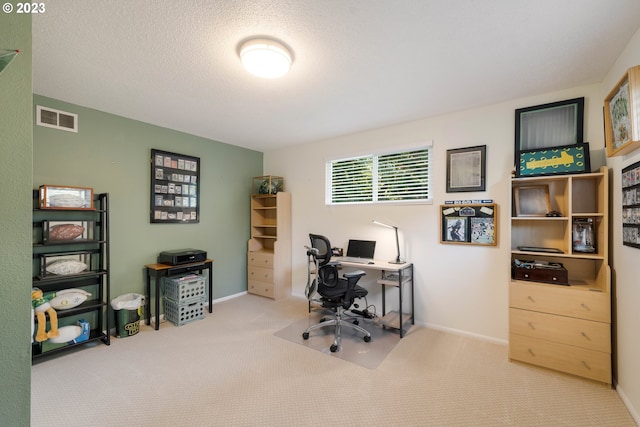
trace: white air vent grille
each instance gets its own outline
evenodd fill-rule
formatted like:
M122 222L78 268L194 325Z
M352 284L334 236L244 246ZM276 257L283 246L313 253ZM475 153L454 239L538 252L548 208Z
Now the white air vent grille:
M78 125L77 114L62 111L38 105L36 113L37 119L37 125L47 127L73 132L78 132Z

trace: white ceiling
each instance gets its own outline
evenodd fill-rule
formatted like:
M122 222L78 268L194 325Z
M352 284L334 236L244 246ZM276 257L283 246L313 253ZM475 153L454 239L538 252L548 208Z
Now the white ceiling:
M640 0L195 0L183 1L161 0L47 0L45 13L33 16L33 79L34 93L259 151L318 140L546 92L600 82L640 25ZM237 52L240 41L259 34L281 40L295 52L291 73L282 79L262 80L243 71Z

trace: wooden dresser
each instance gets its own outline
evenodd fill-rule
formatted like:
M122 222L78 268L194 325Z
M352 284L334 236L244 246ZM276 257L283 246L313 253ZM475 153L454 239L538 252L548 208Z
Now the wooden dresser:
M509 358L611 384L612 380L611 359L611 275L608 259L608 169L602 167L599 172L583 174L513 179L514 194L521 188L548 188L550 209L559 212L561 216L547 217L516 216L515 196L511 224L511 261L534 260L538 262L561 263L568 272L569 286L531 281L511 279L509 297ZM590 218L595 242L593 251L585 253L577 240L578 225L583 218ZM522 247L549 247L560 250L562 253L549 253Z
M291 193L279 191L275 194L253 194L251 198L251 237L248 242L247 265L247 289L248 293L254 294L278 300L290 296L291 290ZM274 177L258 177L260 178L269 179Z

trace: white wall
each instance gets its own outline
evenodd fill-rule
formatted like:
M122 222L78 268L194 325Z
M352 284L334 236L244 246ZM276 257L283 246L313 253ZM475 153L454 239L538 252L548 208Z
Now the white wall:
M640 149L627 155L609 158L607 162L611 170L611 188L612 202L611 206L612 242L610 252L612 263L614 293L616 298L614 306L615 348L616 357L613 362L617 365L617 389L638 424L640 424L640 342L639 336L640 318L640 283L637 263L640 262L640 250L622 245L621 182L621 169L640 160ZM604 99L630 66L640 65L640 31L638 31L610 71L603 82L600 99Z
M503 103L448 115L426 119L304 145L266 152L264 156L265 173L284 176L287 190L292 192L293 225L293 294L303 295L306 278L306 260L303 247L308 241L308 232L326 234L335 246L344 246L349 237L378 240L376 258L393 259L395 250L392 231L370 224L373 218L400 226L402 256L415 264L416 319L418 323L505 343L508 336L509 219L510 183L514 148L514 109L581 96L585 96L585 140L590 143L592 170L606 163L611 169L611 238L610 253L613 275L614 297L614 368L618 391L636 421L640 424L640 345L637 332L640 325L640 287L637 263L640 259L640 250L622 245L621 208L621 169L640 160L640 149L626 156L606 158L604 152L602 109L604 98L629 67L640 64L640 31L638 31L618 59L602 83ZM324 206L325 162L332 158L412 146L433 140L433 188L435 200L434 205L370 206ZM492 198L499 206L499 243L497 247L454 246L439 243L439 205L445 201L464 198ZM445 167L446 149L487 144L487 191L480 193L445 193ZM374 293L371 300L379 306L379 297Z
M308 243L308 232L327 235L334 246L345 246L349 238L377 239L376 258L391 259L396 255L393 231L371 224L374 219L396 225L401 229L401 255L415 264L415 309L417 323L505 343L508 336L508 308L509 252L510 180L513 167L515 109L550 102L585 96L585 141L590 141L592 167L597 168L604 163L601 85L597 84L498 104L303 145L266 152L264 156L264 173L284 176L286 190L292 194L293 294L303 295L307 277L304 245ZM325 164L328 159L419 145L426 141L434 141L432 173L434 204L392 206L386 205L324 206ZM498 242L496 247L463 246L439 243L440 223L439 206L446 200L475 199L493 199L499 205ZM478 193L445 193L446 149L487 144L487 191ZM369 286L371 300L380 308L378 286ZM373 273L366 277L367 282L373 280Z

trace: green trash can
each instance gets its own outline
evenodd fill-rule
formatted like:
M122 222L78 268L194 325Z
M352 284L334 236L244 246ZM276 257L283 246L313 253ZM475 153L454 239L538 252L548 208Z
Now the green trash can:
M121 295L111 301L111 305L114 311L116 331L116 337L128 337L136 334L139 332L140 324L140 318L142 307L143 296L135 293L131 293L127 294Z

